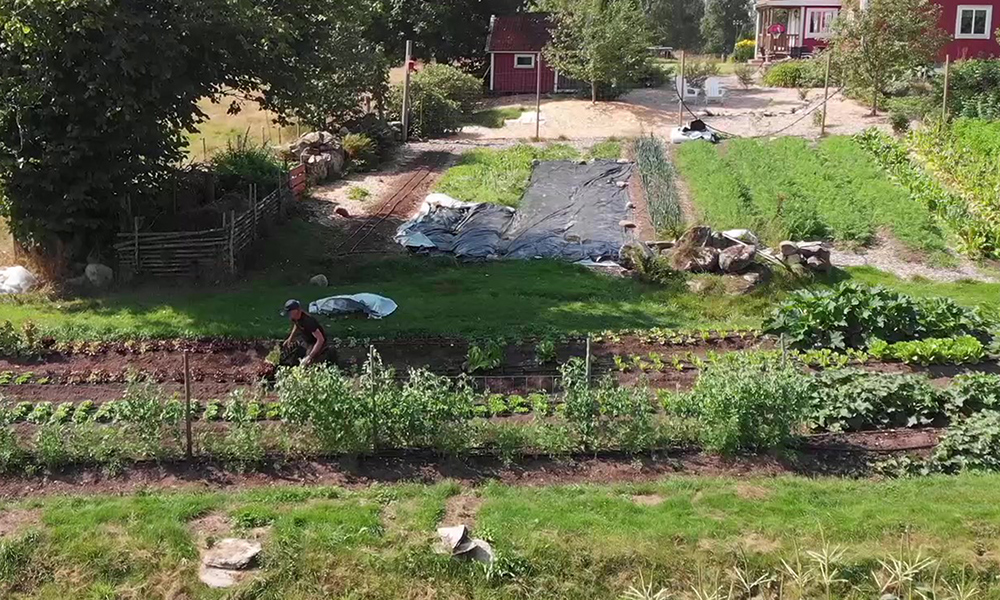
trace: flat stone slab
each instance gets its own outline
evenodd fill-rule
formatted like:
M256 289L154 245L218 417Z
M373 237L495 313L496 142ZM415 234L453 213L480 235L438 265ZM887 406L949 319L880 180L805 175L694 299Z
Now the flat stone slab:
M261 543L242 539L232 538L226 538L219 541L210 549L205 552L202 562L204 566L230 570L239 570L246 569L261 551Z

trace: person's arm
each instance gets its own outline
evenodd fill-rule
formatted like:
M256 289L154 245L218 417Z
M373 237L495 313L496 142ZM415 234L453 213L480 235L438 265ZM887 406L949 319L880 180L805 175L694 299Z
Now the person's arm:
M314 345L307 356L302 362L303 366L306 365L311 364L320 353L325 345L325 336L321 330L316 330L313 334L316 340Z
M291 331L288 337L283 344L285 346L290 346L293 341L298 329L298 324L293 322Z

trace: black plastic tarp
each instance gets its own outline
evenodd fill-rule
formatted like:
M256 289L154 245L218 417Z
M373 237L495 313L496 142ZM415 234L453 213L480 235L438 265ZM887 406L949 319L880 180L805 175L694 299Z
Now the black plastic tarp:
M418 216L401 226L396 237L400 243L413 249L444 252L471 259L500 259L558 258L573 261L588 260L616 260L628 234L620 222L631 219L631 210L626 186L634 165L610 160L599 160L585 163L570 161L546 161L535 166L527 189L517 210L491 204L458 202L439 194L430 196Z

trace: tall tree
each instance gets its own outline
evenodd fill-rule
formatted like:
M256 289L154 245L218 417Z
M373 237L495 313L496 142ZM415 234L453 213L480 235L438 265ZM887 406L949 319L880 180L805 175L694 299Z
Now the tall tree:
M638 0L542 0L539 7L551 14L555 24L551 42L544 50L546 60L561 72L575 79L591 82L592 102L598 100L598 86L606 86L608 96L618 95L635 83L647 69L650 60L648 54L649 37L646 17Z
M110 240L118 227L126 197L135 205L154 195L176 163L183 160L187 134L205 117L196 104L201 98L223 99L234 92L291 111L293 94L306 82L330 79L343 85L325 91L348 99L339 106L355 105L368 92L366 79L350 74L356 55L349 52L338 58L339 49L366 48L361 29L332 27L345 11L364 7L362 0L287 0L265 3L255 0L0 0L0 187L5 192L1 209L18 243L35 248L50 259L77 259Z
M856 0L849 0L834 23L834 34L832 48L848 84L871 95L872 115L877 114L880 98L889 84L916 68L934 63L950 35L939 27L941 7L930 0L870 0L863 9Z
M752 14L753 0L706 0L705 13L701 23L701 31L704 42L704 48L707 52L716 53L733 53L736 41L748 32L753 24Z
M644 0L644 9L649 21L652 39L657 44L669 46L674 48L695 51L700 50L703 44L700 25L705 13L705 6L703 0Z
M483 76L489 59L485 49L491 16L515 14L525 9L529 0L373 0L372 5L377 15L377 38L392 56L398 57L397 63L401 61L406 40L414 41L414 55L419 58L455 64L468 72Z

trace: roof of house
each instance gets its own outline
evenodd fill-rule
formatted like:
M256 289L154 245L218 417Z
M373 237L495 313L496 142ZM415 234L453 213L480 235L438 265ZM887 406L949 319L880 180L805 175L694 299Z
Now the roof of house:
M544 13L527 13L515 15L494 17L491 24L491 29L487 42L487 52L540 52L550 40L550 29L551 25L548 15Z

